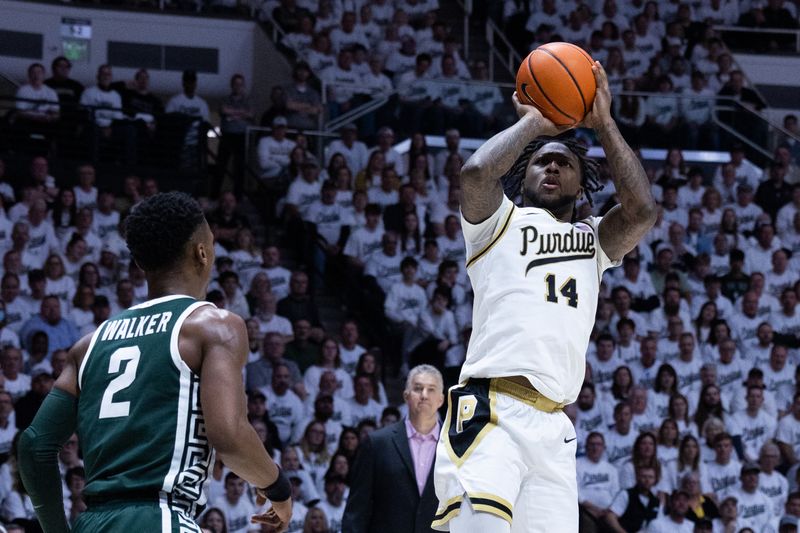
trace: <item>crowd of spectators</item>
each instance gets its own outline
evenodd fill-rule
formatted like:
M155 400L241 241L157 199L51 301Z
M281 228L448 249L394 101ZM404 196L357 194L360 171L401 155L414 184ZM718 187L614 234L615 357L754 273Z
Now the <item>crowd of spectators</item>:
M698 147L718 149L721 143L720 132L711 120L714 104L730 99L759 112L766 104L760 95L750 87L715 26L743 22L752 13L785 11L780 24L763 23L760 27L792 27L797 25L797 11L794 3L781 0L742 3L730 0L706 0L691 2L672 2L603 0L594 2L558 3L553 0L529 2L508 1L496 4L495 14L517 49L524 52L551 41L568 41L582 47L606 67L612 92L635 91L657 94L616 98L614 112L628 139L636 138L648 146L669 146L677 144L690 148ZM739 131L753 133L752 123L737 114L735 122L731 116L725 117ZM746 48L755 49L757 44L746 41Z
M51 62L51 76L47 77L45 65L33 62L28 68L26 81L16 91L13 111L4 115L0 137L4 144L21 153L57 153L66 158L113 162L128 167L145 164L160 164L172 166L173 161L179 161L178 168L186 169L201 166L205 153L203 138L211 116L207 102L198 94L197 73L191 69L182 73L182 92L172 96L165 102L150 90L148 70L139 68L131 81L114 80L112 66L104 63L98 67L95 84L87 87L70 77L71 61L60 55ZM244 130L231 123L243 113L227 100L220 109L221 129L233 139ZM244 79L238 74L231 82L232 98L241 97ZM221 150L236 155L244 153L242 136L242 149L238 151L229 143Z
M478 137L497 125L496 110L504 101L498 87L486 83L489 74L484 61L478 61L469 67L461 54L459 41L452 35L450 24L437 16L438 0L417 0L362 2L304 1L284 0L265 2L260 10L263 16L275 22L285 33L281 43L298 61L294 77L296 85L290 85L282 96L289 112L287 118L291 127L302 127L308 119L323 112L317 90L304 88L309 76L315 77L326 94L325 116L332 119L360 104L376 98L391 98L386 106L362 120L360 126L363 134L371 138L376 133L376 124L391 125L404 134L419 131L442 134L448 125L458 127L466 136ZM305 107L306 103L314 106L311 112Z
M387 105L359 120L362 134L371 140L380 125L390 125L403 136L418 131L440 134L448 127L458 127L466 137L480 137L502 128L507 122L507 100L489 78L486 62L462 57L461 44L452 31L452 22L439 17L439 0L366 1L318 0L268 0L253 3L234 0L166 2L168 7L251 13L282 28L281 44L296 60L294 83L273 89L271 98L275 113L286 117L290 128L316 129L320 124L374 98L390 98ZM504 0L477 7L479 12L493 14L521 55L545 42L568 41L583 47L606 67L613 92L636 91L656 94L618 98L614 112L631 137L635 135L649 146L667 146L681 142L687 147L719 148L722 135L710 119L718 96L758 111L766 107L763 98L750 86L714 26L733 25L756 28L793 29L799 25L795 3L779 0L740 3L732 0L698 0L691 2L671 2L601 0L558 3L553 0ZM794 46L792 35L727 34L728 43L752 50L779 49L787 39ZM741 132L752 132L752 122L739 118L732 125ZM261 125L271 126L272 115ZM134 134L126 131L128 142Z
M578 401L566 409L576 424L579 446L579 489L586 527L614 525L633 532L647 520L717 520L760 531L776 531L780 517L797 513L797 458L800 453L800 396L796 396L800 317L797 311L800 234L800 177L797 146L785 144L765 170L747 161L740 147L731 149L731 161L710 170L686 166L680 150L671 150L663 165L648 168L660 206L659 222L621 267L606 273L587 363L587 379ZM471 331L471 298L458 213L459 168L469 153L461 147L458 130L447 131L447 147L437 153L425 147L425 135L415 134L408 154L396 153L392 129L383 126L377 146L367 148L350 126L329 150L325 167L303 150L278 172L289 173L290 184L274 215L286 240L266 243L237 208L237 196L228 190L208 206L208 218L217 240L217 264L208 299L246 319L251 354L245 372L250 418L275 459L290 473L296 487L297 518L324 513L330 531L338 531L348 495L348 473L364 435L404 416L387 395L384 381L424 362L442 370L447 386L456 382ZM96 189L93 165L80 165L71 176L52 177L46 157L35 157L20 190L0 180L2 268L0 337L4 395L0 395L0 451L10 452L17 429L26 427L64 365L66 349L112 314L147 297L142 272L130 261L120 230L130 206L159 190L156 180L128 176L121 194ZM218 463L209 488L213 510L202 518L208 524L223 516L229 531L247 530L252 505L245 484ZM72 519L83 509L81 457L70 443L60 455L65 491L65 510ZM9 460L0 469L4 520L33 520L33 512ZM321 321L314 290L323 286L337 297L350 317L332 330ZM606 188L578 212L602 214L615 202L610 176L603 175ZM664 495L685 489L690 511L680 511L681 492L664 507ZM648 501L645 515L628 513L637 493ZM303 531L304 519L296 519L291 531Z

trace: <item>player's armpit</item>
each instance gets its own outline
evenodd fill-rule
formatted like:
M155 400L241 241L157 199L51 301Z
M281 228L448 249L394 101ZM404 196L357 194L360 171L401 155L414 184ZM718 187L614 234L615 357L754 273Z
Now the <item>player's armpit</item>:
M608 257L613 261L619 260L636 246L644 236L652 227L654 219L646 211L631 217L619 203L611 209L601 220L598 227L598 234L600 245Z

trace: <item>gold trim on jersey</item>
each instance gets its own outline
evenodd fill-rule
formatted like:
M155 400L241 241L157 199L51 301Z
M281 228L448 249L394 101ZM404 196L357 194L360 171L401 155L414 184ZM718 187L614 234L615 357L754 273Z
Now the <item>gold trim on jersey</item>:
M489 421L481 430L461 457L457 455L451 445L448 434L450 426L452 410L453 408L451 399L452 395L448 393L448 407L442 434L446 450L451 461L458 467L462 466L471 455L477 446L489 432L496 426L498 421L496 407L497 395L496 384L496 380L490 380L489 397L490 403L489 407L490 411L490 417ZM466 382L452 387L464 387Z
M543 210L544 211L549 215L556 221L561 223L565 223L566 222L562 220L555 216L549 209L542 207L538 207L538 208ZM537 207L535 206L530 206L533 207Z
M461 503L463 500L463 496L456 496L438 507L433 520L431 524L431 528L443 525L453 518L459 515Z
M507 230L510 225L510 222L516 208L516 206L512 204L499 232L493 237L491 241L478 252L471 257L466 263L466 268L468 268L484 255L500 240Z
M566 403L558 403L548 398L536 390L504 378L492 378L492 387L496 392L510 396L541 411L550 413L562 410Z
M513 505L506 500L490 493L474 492L469 492L467 495L471 505L475 511L481 511L496 515L510 523L511 525L513 513Z

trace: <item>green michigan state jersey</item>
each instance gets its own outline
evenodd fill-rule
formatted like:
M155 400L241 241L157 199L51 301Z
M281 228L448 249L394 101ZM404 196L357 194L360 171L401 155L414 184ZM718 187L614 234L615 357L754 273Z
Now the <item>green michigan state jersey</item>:
M181 295L171 295L146 302L128 309L104 322L94 334L79 370L78 434L84 454L86 484L84 492L87 496L121 498L149 495L161 498L193 515L197 505L206 503L202 488L213 462L213 452L207 439L199 394L199 376L192 372L182 359L178 351L179 332L184 321L197 307L211 304Z

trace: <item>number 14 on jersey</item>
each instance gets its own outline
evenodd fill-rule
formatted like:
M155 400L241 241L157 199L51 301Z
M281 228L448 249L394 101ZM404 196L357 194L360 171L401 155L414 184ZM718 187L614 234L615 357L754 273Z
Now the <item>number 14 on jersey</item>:
M577 284L575 278L569 277L559 286L558 291L567 301L567 303L570 307L577 308L578 302ZM556 278L555 274L549 273L544 277L545 285L545 298L547 302L558 303L559 299L556 293Z

